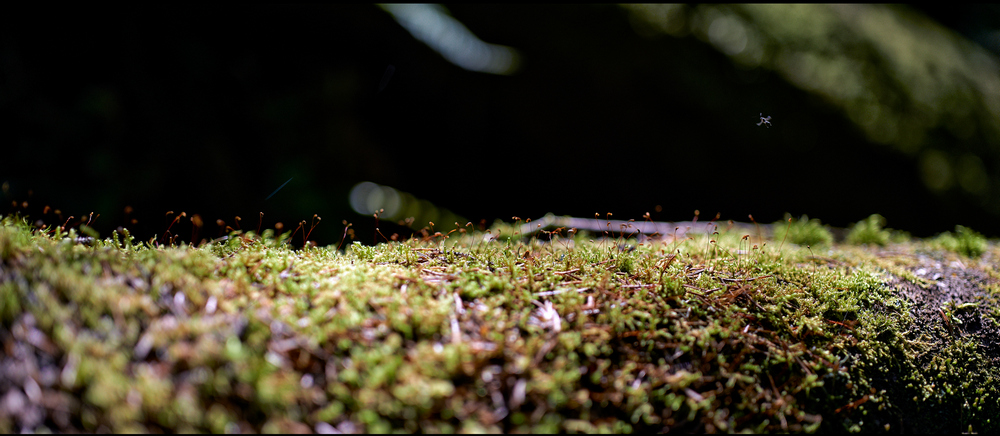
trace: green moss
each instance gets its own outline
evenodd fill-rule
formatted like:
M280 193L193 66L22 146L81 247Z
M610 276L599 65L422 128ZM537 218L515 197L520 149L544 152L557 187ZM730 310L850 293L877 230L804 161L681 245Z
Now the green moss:
M786 214L785 221L776 222L771 226L774 230L773 241L786 241L790 243L806 246L830 246L833 242L833 237L831 232L825 227L821 223L819 219L810 219L805 215L796 220Z
M884 246L889 242L891 236L891 232L883 228L886 222L884 217L877 214L873 214L864 220L860 221L853 226L848 234L846 239L848 243L858 245L862 244Z
M918 303L901 290L936 285L913 258L950 255L943 238L896 245L901 257L881 257L864 247L835 245L819 221L803 217L789 225L786 246L778 224L774 240L732 231L667 243L652 240L640 244L620 236L597 240L539 237L491 240L506 223L486 234L473 232L367 246L291 248L272 234L232 233L227 239L197 247L135 244L127 233L87 243L77 242L74 229L36 229L17 217L4 217L0 226L0 336L21 342L32 331L38 368L53 368L60 381L43 387L47 397L67 399L56 408L72 415L58 431L233 431L284 432L330 430L379 432L402 431L616 431L882 431L899 423L941 430L995 431L1000 381L982 342L967 327L996 328L996 293L979 292L977 299L946 303L928 320ZM853 243L889 243L876 215L855 227ZM995 245L959 228L953 239L970 238L995 251ZM824 258L803 245L825 245ZM15 429L16 422L0 418L0 428Z
M987 251L988 246L987 241L982 235L975 231L963 226L957 225L954 233L950 232L944 232L933 241L938 245L945 249L969 258L977 258Z

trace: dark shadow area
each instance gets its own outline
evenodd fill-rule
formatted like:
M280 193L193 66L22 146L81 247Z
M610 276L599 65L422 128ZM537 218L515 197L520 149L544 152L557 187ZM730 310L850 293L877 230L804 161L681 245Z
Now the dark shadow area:
M122 225L144 240L164 232L176 213L199 214L204 222L200 237L216 237L227 226L256 230L260 211L265 229L281 221L287 231L316 214L324 219L310 237L322 244L337 244L345 230L341 220L353 222L358 241L374 240L374 219L350 208L350 189L364 180L392 187L455 215L437 214L437 228L445 229L460 217L474 223L556 214L585 217L613 212L615 218L689 220L697 209L703 216L770 223L785 216L806 214L842 228L875 212L887 217L888 225L924 237L964 224L990 237L1000 236L992 225L1000 215L996 116L969 105L971 128L956 128L965 118L937 118L933 109L886 118L897 107L908 107L908 85L887 72L862 85L887 89L845 100L826 91L820 77L811 89L789 68L786 53L805 49L784 44L781 31L767 27L769 12L748 8L686 8L677 35L650 29L659 15L609 6L449 6L446 11L482 41L514 48L520 62L510 75L463 70L419 40L384 9L366 6L144 7L122 11L62 7L4 18L0 33L0 182L5 183L2 212L21 211L51 224L97 212L93 225L103 235ZM858 68L891 72L886 47L852 42L837 47L868 47L843 55L843 59L872 59ZM755 37L764 53L755 67L730 52L733 28ZM886 9L901 22L942 27L907 9ZM863 40L845 11L835 11L844 23L844 40ZM382 222L415 216L417 229L432 215L393 210ZM905 137L912 120L927 120L913 145ZM187 239L193 224L182 220L171 231ZM901 134L879 138L882 121ZM864 107L876 122L854 115L853 107ZM770 127L758 124L760 114L772 117ZM919 39L909 51L920 54Z

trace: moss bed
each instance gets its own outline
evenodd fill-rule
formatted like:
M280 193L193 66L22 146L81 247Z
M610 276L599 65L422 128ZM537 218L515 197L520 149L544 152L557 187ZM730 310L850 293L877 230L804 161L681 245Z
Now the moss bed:
M0 432L662 432L913 432L1000 431L1000 327L998 245L963 227L925 241L886 231L876 216L860 223L839 243L817 220L801 219L772 225L774 236L705 222L703 233L640 239L627 230L603 233L556 228L529 235L516 234L517 223L498 223L487 231L457 231L365 246L291 248L287 235L240 233L196 246L137 241L124 230L105 239L80 236L77 229L32 224L20 216L5 216L0 231Z

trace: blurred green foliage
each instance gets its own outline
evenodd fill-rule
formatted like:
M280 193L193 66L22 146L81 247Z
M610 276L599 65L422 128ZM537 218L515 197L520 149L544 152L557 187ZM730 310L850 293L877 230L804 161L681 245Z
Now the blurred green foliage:
M644 5L626 6L633 14L633 23L642 33L664 33L678 37L693 35L725 53L740 69L751 70L759 68L775 71L795 86L819 96L843 113L874 143L883 144L911 158L928 189L938 193L957 193L981 203L994 215L1000 215L1000 79L998 59L990 53L917 12L900 5L749 4L745 5Z
M935 239L936 243L948 250L970 258L978 258L986 251L988 246L986 238L977 232L964 226L957 225L954 233L950 232L944 232Z
M877 214L873 214L864 220L857 222L851 229L848 234L846 239L848 243L859 245L863 244L883 246L889 242L891 234L889 230L882 229L886 222L885 218Z
M773 239L776 241L785 241L796 244L806 246L821 246L833 244L833 236L831 232L821 224L820 219L810 219L806 214L796 220L787 214L785 220L776 222L772 226L774 233Z

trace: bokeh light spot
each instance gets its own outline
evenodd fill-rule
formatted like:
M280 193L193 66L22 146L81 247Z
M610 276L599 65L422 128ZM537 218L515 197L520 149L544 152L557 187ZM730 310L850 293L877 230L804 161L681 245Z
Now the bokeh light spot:
M743 24L737 19L731 16L725 15L713 20L709 26L708 31L708 37L712 44L728 55L733 56L743 52L747 45L747 33Z
M953 180L952 169L947 156L943 152L936 150L928 150L921 155L920 163L921 175L926 185L932 190L937 192L941 192L951 187Z
M978 196L982 196L987 194L989 186L989 178L982 161L979 157L971 154L966 154L961 157L957 163L957 179L960 185L965 191Z
M504 75L511 74L516 71L520 63L520 54L511 47L487 43L481 40L460 22L449 15L443 7L433 4L387 4L380 7L392 15L395 20L415 37L439 53L448 61L466 70Z

